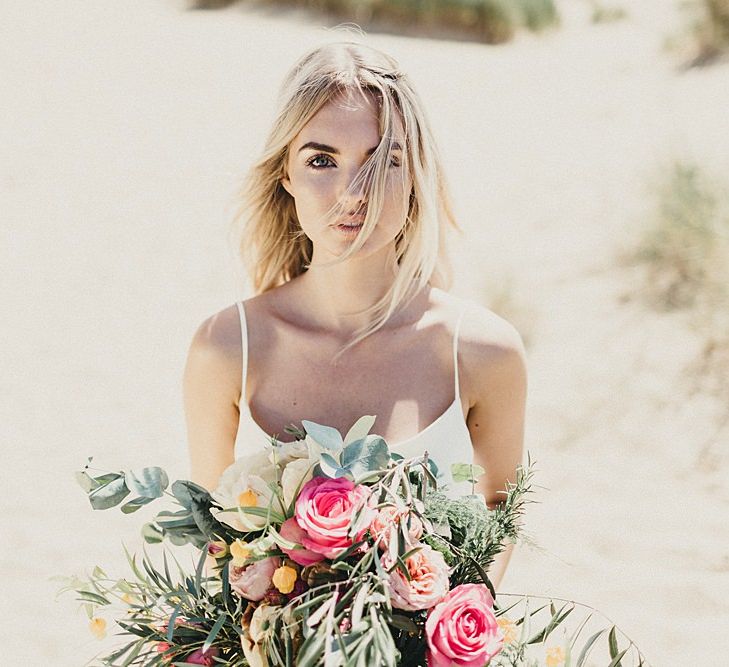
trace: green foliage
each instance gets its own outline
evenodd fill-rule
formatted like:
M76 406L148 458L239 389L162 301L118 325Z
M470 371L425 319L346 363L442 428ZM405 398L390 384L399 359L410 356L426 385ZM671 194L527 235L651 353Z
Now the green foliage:
M642 291L651 303L666 310L692 307L702 299L723 300L726 296L729 261L729 254L726 241L729 236L729 217L724 194L696 164L676 162L663 172L657 188L657 206L652 223L646 230L632 257L648 268Z
M300 6L316 12L327 14L339 21L352 21L372 31L384 27L389 31L394 28L412 34L468 38L495 44L506 42L512 39L517 30L522 28L532 31L540 31L559 24L559 17L554 0L319 0L277 0L276 4ZM196 0L196 8L213 9L231 5L235 0Z
M596 24L603 23L609 23L619 21L625 19L628 15L626 10L622 7L614 5L604 5L597 0L591 0L592 8L591 21Z

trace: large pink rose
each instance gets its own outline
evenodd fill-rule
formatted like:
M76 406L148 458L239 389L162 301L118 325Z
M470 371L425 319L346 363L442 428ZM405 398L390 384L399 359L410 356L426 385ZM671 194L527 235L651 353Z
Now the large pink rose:
M445 597L449 588L449 569L442 554L426 545L422 545L420 549L408 557L405 562L410 577L409 581L401 569L395 568L389 575L389 584L392 606L399 609L413 611L427 609L435 605ZM381 560L388 569L394 565L387 554Z
M482 667L501 651L503 643L503 635L493 612L493 598L484 584L463 584L455 588L429 613L425 627L428 646L427 659L428 667Z
M276 557L268 557L242 567L233 566L233 560L228 563L230 585L234 592L245 599L253 601L260 601L271 587L273 573L280 565L280 559Z
M303 486L295 505L295 517L298 524L307 534L300 541L305 548L329 558L335 558L353 544L353 539L349 535L351 522L356 512L363 508L360 524L362 528L354 537L359 540L373 517L373 510L366 505L370 492L367 487L355 484L346 478L331 479L322 477L315 477Z
M324 555L307 549L287 549L281 548L292 560L300 565L305 566L311 565L324 559ZM279 532L282 537L287 540L300 545L303 539L307 537L307 533L298 525L295 518L292 517L284 522L281 526Z

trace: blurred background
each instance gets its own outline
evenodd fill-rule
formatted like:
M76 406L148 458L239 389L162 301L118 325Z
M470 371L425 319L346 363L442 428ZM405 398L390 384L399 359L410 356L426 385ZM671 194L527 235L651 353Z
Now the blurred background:
M114 639L96 640L72 596L55 599L54 575L82 574L100 563L118 577L126 573L120 542L138 550L140 518L92 511L72 475L93 455L100 469L159 464L177 478L188 474L180 382L191 334L204 318L248 294L227 237L239 186L272 121L276 91L286 71L304 51L325 41L354 37L394 55L420 91L440 144L463 233L451 240L456 293L477 300L513 322L526 342L530 374L526 446L537 463L538 503L531 506L526 527L534 544L517 549L502 590L548 594L592 604L620 625L655 665L724 665L729 611L729 3L725 0L331 0L276 2L155 0L35 2L4 0L0 13L0 64L4 90L0 104L0 260L2 283L0 435L3 447L2 560L3 654L5 663L77 667Z

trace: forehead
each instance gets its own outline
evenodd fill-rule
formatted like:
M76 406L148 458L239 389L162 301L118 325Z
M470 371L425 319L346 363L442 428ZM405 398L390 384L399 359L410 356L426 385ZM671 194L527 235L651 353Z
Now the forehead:
M359 144L366 144L365 149L375 146L379 141L378 105L375 96L370 93L363 95L355 91L348 91L331 99L307 122L292 143L293 150L309 141L315 141L332 145L342 150L349 146L359 147ZM404 145L403 129L399 114L395 113L395 140Z

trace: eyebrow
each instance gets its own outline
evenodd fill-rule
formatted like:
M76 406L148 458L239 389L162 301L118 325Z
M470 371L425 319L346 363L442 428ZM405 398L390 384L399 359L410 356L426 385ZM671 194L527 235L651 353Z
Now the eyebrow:
M334 154L339 154L338 148L316 142L308 142L299 148L298 152L308 149L318 150ZM393 142L391 149L394 150L402 150L401 145L397 142ZM378 146L375 146L366 151L366 155L372 155Z

